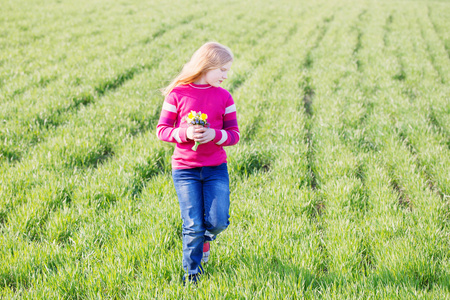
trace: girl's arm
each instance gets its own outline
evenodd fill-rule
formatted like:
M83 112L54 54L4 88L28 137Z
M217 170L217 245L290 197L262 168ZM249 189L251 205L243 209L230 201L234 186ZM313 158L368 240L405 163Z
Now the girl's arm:
M240 138L240 132L238 127L236 111L236 107L233 99L230 94L230 96L227 101L225 113L223 119L223 130L216 130L216 135L213 142L221 146L230 146L234 145L238 143Z
M169 94L164 101L159 121L157 127L157 131L156 133L158 138L163 141L175 143L182 143L187 142L186 128L179 127L175 128L176 123L178 118L178 113L175 100L173 95Z

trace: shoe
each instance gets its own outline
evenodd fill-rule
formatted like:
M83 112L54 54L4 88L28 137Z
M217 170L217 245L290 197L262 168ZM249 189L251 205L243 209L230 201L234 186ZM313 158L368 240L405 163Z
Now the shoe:
M198 281L200 281L200 278L204 271L203 267L200 264L199 268L199 272L195 274L184 274L183 277L183 285L186 285L187 281L188 282L192 284L197 285Z
M202 263L207 263L209 259L210 251L210 243L208 242L204 242L203 245L203 252Z
M192 284L197 285L200 279L201 273L196 273L198 274L192 274L186 275L188 274L183 275L183 285L186 285L187 281L188 282Z

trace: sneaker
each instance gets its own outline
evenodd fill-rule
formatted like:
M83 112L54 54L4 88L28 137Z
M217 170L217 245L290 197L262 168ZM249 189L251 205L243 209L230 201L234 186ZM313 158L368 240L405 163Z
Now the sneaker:
M203 254L202 261L203 263L207 263L209 259L210 251L210 243L208 242L204 242L203 247Z
M187 281L188 282L191 284L197 285L200 279L201 273L196 273L198 274L188 274L190 275L185 274L183 277L183 285L186 285Z
M204 273L204 270L202 266L200 264L199 268L199 272L195 274L184 274L183 277L183 285L186 285L187 281L188 282L192 284L196 285L200 280L201 275Z

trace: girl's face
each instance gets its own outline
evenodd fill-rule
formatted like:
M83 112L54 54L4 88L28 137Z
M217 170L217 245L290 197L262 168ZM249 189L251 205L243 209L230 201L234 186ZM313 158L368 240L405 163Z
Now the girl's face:
M219 68L208 71L203 77L202 80L203 82L215 87L219 87L224 80L228 78L227 74L231 67L232 63L232 61L231 61Z

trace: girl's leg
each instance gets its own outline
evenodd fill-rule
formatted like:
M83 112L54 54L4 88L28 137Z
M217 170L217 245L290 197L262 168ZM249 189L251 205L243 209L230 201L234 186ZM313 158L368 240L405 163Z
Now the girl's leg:
M189 274L196 274L202 272L201 261L203 253L203 242L206 229L204 225L204 211L201 176L201 168L196 168L192 169L174 169L172 173L175 187L178 197L183 225L183 269Z
M218 234L227 228L229 224L230 191L229 188L229 177L226 163L221 164L221 165L213 167L203 167L202 173L203 181L204 214L204 222L206 229L205 236L205 240L208 241L214 240Z

